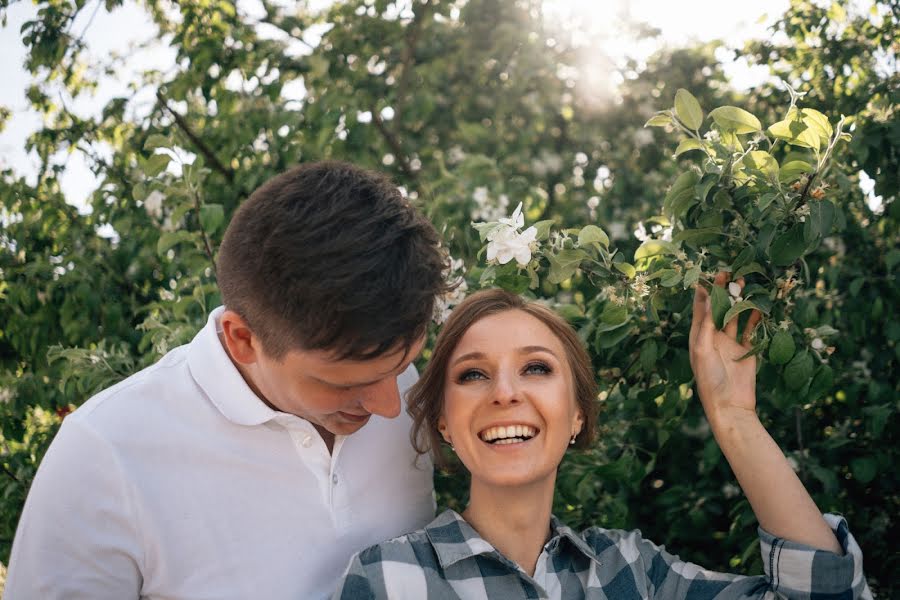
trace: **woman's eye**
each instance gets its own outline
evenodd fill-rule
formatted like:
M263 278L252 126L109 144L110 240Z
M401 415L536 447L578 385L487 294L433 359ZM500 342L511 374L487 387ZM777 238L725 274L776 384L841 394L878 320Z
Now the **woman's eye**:
M532 363L527 365L524 372L527 374L548 374L552 372L549 366L543 363Z
M485 377L483 373L479 371L475 370L467 370L460 374L457 381L463 382L484 379Z

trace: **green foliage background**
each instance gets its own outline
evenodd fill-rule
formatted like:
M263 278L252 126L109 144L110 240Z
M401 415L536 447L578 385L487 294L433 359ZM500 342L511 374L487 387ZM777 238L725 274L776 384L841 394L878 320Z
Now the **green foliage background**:
M89 65L69 25L86 4L83 0L45 0L22 32L34 81L27 96L47 124L28 141L44 165L35 186L7 169L0 179L0 562L5 562L29 483L63 416L90 396L190 339L218 303L213 258L229 215L258 184L300 161L337 157L389 172L443 231L451 254L463 260L471 288L484 276L482 241L469 222L504 216L523 201L529 223L546 219L556 231L596 224L608 233L617 252L605 257L648 272L689 270L684 261L641 259L633 229L681 219L680 230L711 225L728 228L739 219L699 223L701 207L677 216L663 201L679 173L710 174L692 151L672 158L678 137L642 125L657 112L669 108L679 88L690 90L705 110L726 104L746 108L768 126L784 119L790 99L783 87L768 85L744 96L728 88L712 44L662 52L646 62L618 66L623 81L612 99L598 106L590 81L577 74L585 52L570 35L550 29L536 0L417 1L399 6L384 0L339 2L322 14L265 2L266 15L258 22L238 13L231 2L146 0L143 4L178 55L172 70L144 73L133 89L154 91L150 110L136 110L133 96L112 99L95 119L72 114L63 99L88 94L116 63ZM898 307L900 123L897 118L897 6L879 1L861 15L844 0L827 3L794 0L768 41L751 42L741 54L807 93L800 103L835 121L844 114L853 139L836 147L832 167L815 182L835 211L827 226L778 267L795 269L800 283L770 321L790 320L789 336L805 378L797 388L766 346L758 380L760 415L823 510L845 513L864 551L870 583L882 598L900 594L892 575L898 572L898 426L900 327L892 312ZM556 305L589 340L602 389L600 441L592 451L569 456L560 471L555 512L573 526L639 527L651 538L709 569L761 572L754 518L691 395L686 336L690 293L666 272L647 301L627 304L628 324L612 339L599 335L618 323L596 275L583 263L559 280L540 271L531 293ZM754 246L762 270L746 276L765 295L777 277L757 228L730 230L734 244L713 244L702 268L735 267L735 248ZM68 204L59 187L67 152L84 152L101 182L85 216ZM442 507L465 502L465 478L456 472L440 472L435 479ZM871 211L858 185L861 169L874 179L884 210ZM285 49L325 23L323 39L300 54ZM798 220L787 209L771 218L783 234ZM285 100L284 87L300 81L307 91L303 100ZM632 281L626 268L604 278L625 290ZM740 212L741 196L734 194L734 205L709 206L708 214ZM637 23L620 23L637 37L655 34ZM752 178L765 170L747 167L753 199L762 193ZM791 157L786 143L771 153L784 166ZM692 261L704 245L681 239ZM810 346L823 338L833 353Z

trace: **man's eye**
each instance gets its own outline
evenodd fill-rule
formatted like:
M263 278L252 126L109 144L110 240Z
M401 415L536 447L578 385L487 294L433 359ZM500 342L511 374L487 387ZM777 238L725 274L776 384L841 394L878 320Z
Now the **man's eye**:
M458 376L458 381L462 382L478 380L486 378L484 374L477 370L471 369L465 371Z
M549 366L541 362L531 363L532 364L527 365L524 372L527 374L548 374L552 372L552 370Z

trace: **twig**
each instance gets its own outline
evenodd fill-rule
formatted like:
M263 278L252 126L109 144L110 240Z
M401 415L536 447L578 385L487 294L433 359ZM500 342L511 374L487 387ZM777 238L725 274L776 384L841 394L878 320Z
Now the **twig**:
M404 151L400 142L394 134L387 127L376 108L372 106L372 120L378 130L382 135L399 162L399 165L404 174L412 180L418 182L418 175L413 171L409 163L409 160Z
M203 156L208 164L215 170L224 176L230 183L234 181L234 171L224 166L209 147L196 135L181 115L171 108L160 90L157 90L157 97L161 105L172 117L179 128Z
M191 186L192 195L194 200L194 206L198 220L199 228L204 245L205 252L210 261L213 274L217 279L216 263L209 238L200 221L200 216L202 205L199 195L195 189Z
M16 475L11 471L9 469L5 464L1 463L0 462L0 467L2 467L2 471L7 475L13 480L18 483L22 483Z

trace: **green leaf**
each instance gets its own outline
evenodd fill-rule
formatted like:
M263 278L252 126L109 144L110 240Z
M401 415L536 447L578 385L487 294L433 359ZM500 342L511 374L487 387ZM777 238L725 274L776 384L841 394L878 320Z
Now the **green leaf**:
M813 378L808 395L808 400L813 401L818 399L826 394L832 387L834 382L833 371L828 365L821 365L817 370Z
M772 125L767 129L767 133L772 136L785 141L789 144L814 149L818 149L821 145L821 139L818 133L818 125L814 125L815 128L811 128L812 121L805 119L793 108L784 120L778 122Z
M776 365L787 364L795 354L795 346L793 338L789 332L782 330L778 330L773 337L769 345L768 356L770 362Z
M808 108L800 109L800 114L803 121L809 128L812 131L817 134L820 140L820 147L828 144L833 134L833 129L827 117L822 113L816 110Z
M752 261L756 255L756 248L753 246L746 246L738 255L731 266L732 272L735 272ZM736 275L733 279L738 279Z
M471 223L472 227L479 232L480 240L481 242L485 242L490 234L497 229L503 225L497 222L477 223Z
M724 325L728 323L742 312L755 309L760 310L752 301L746 300L735 302L724 315L723 321Z
M686 271L683 280L683 286L685 290L692 287L696 284L699 279L702 270L700 265L695 265Z
M682 241L695 245L708 243L714 241L720 236L724 235L720 227L706 227L702 228L682 230L673 236L673 244Z
M636 274L636 270L634 266L628 263L622 262L617 262L612 264L615 268L624 274L630 279L634 278Z
M601 323L602 322L609 325L618 326L624 324L628 319L628 314L625 306L615 304L610 302L606 304L603 311L600 316Z
M776 237L769 250L769 256L775 266L786 266L791 264L803 255L806 245L803 234L803 228L802 223L794 226L789 230Z
M755 262L751 262L751 263L742 267L735 272L733 278L736 279L751 273L759 273L765 275L765 271L760 264Z
M756 150L748 153L745 157L743 161L745 165L752 169L762 172L768 179L773 180L778 177L779 169L778 163L772 155L764 151Z
M528 275L516 272L505 272L498 275L494 280L494 284L506 290L516 294L520 294L528 290L532 279Z
M724 288L717 285L713 285L710 293L711 299L711 309L716 329L722 330L724 324L724 318L731 306L728 293Z
M166 169L171 158L168 154L153 154L144 161L142 168L147 177L154 177L156 176Z
M544 241L549 239L550 233L551 228L555 221L551 219L549 220L542 220L535 223L533 225L536 229L537 232L535 240L539 241Z
M684 89L678 89L675 96L675 111L676 115L689 129L698 130L702 123L703 119L703 112L698 101L691 93Z
M785 367L783 376L786 386L792 390L799 390L808 384L813 372L813 359L805 349L796 354Z
M549 256L550 270L547 279L550 283L558 284L572 277L578 268L582 260L588 259L588 255L582 250L578 249L563 249L558 254Z
M641 365L646 372L653 372L655 369L658 356L658 348L656 342L652 339L645 341L640 350L640 357Z
M607 349L617 345L632 332L632 327L628 322L614 329L603 332L605 335L598 335L595 339L595 349L599 350L603 349Z
M634 261L661 255L673 255L677 253L677 248L673 243L661 240L655 240L651 239L642 243L635 252L634 257Z
M596 242L608 248L609 244L609 239L606 233L601 228L594 225L587 225L581 229L578 235L578 245L582 246Z
M793 160L781 165L779 172L779 181L783 183L792 181L804 174L813 173L814 167L805 161Z
M168 147L172 144L168 137L160 134L151 134L145 142L143 148L148 151L154 150L157 148Z
M813 200L809 202L810 213L804 224L804 238L807 243L811 242L826 236L830 233L834 219L835 205L828 200L823 200L817 201Z
M221 228L224 223L224 210L222 204L206 204L200 207L199 219L202 229L208 234L214 234Z
M725 106L714 109L710 114L714 121L721 129L739 134L747 134L756 132L762 129L761 123L755 116L743 109L732 106Z
M664 113L660 113L653 116L645 123L644 127L664 127L669 125L673 122L670 116Z
M853 475L857 480L864 484L867 484L873 480L877 476L878 469L876 460L872 457L862 457L851 460L850 464Z
M692 138L688 138L681 141L678 145L674 153L676 157L686 152L693 150L703 150L702 142Z
M673 219L679 217L696 201L694 195L694 187L700 178L693 170L680 174L667 193L664 200L664 212Z
M683 278L681 273L674 270L665 270L672 272L666 274L660 278L660 285L664 287L673 287L681 283Z
M161 256L165 255L173 247L181 243L194 240L194 235L191 231L183 231L166 232L161 235L157 243L157 254Z

